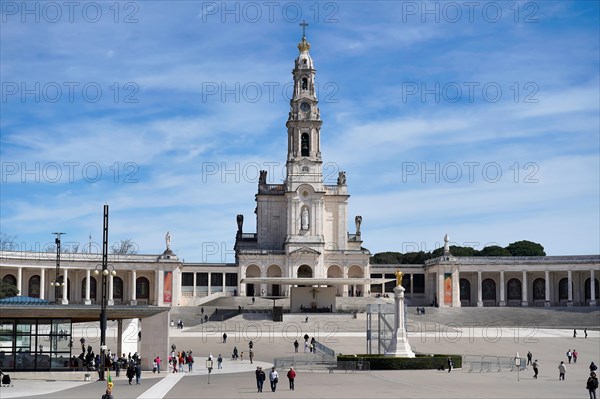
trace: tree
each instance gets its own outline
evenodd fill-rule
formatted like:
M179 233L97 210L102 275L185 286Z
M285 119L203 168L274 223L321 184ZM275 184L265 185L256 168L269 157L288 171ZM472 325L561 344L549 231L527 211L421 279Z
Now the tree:
M425 263L426 260L431 259L431 255L428 251L426 254L423 250L418 252L411 252L405 253L402 257L402 263L405 264L421 264Z
M2 280L0 280L0 299L17 296L19 292L19 291L15 285L6 282Z
M512 256L511 252L507 250L508 249L495 245L491 245L493 246L488 246L483 248L479 253L479 256Z
M546 253L544 252L544 248L541 244L525 240L510 243L506 248L513 256L546 256Z
M126 239L114 243L111 248L111 252L114 254L124 255L127 254L137 254L138 252L137 245L130 239Z
M370 264L398 264L402 263L402 254L398 252L383 252L381 253L377 253L370 258Z
M4 233L0 233L0 250L9 251L17 250L18 249L18 245L16 244L16 240L17 236L12 236L8 234Z
M454 256L459 256L470 257L479 255L477 251L471 247L456 246L452 245L449 247L450 253ZM431 254L433 258L443 256L444 250L442 247L435 249Z

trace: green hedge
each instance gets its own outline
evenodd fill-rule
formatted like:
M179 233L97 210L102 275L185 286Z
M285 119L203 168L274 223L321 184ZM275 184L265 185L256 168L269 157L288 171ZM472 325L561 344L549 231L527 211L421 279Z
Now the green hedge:
M370 370L404 370L427 369L438 369L441 365L447 370L447 362L448 356L452 358L455 368L462 368L462 355L446 355L442 354L429 355L417 354L415 358L408 358L390 357L382 355L372 354L358 354L356 355L338 355L337 361L354 361L361 360L370 362Z

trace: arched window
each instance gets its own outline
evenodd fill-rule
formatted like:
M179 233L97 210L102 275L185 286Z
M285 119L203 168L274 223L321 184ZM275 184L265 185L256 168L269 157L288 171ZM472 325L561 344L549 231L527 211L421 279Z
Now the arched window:
M487 278L482 281L482 300L486 300L495 301L496 299L496 284L494 280L490 278Z
M589 277L585 282L585 299L586 301L591 299L591 283L590 285L591 280ZM599 280L595 278L594 280L595 284L595 298L596 300L600 299L600 291Z
M301 137L301 156L309 156L310 152L310 144L309 137L308 133L303 133Z
M40 277L39 275L35 275L31 277L30 278L28 284L28 296L31 297L36 298L40 298Z
M545 281L543 278L539 278L534 280L533 285L533 300L545 300L546 292L545 285Z
M521 281L515 278L513 278L508 281L507 286L507 296L508 300L521 300L522 298L522 286Z
M17 280L15 276L11 274L6 274L2 279L4 282L15 286L17 285Z
M136 298L141 299L149 299L149 295L150 287L149 280L145 277L139 277L136 281Z
M90 276L90 299L93 300L97 300L97 282L95 278ZM87 278L83 278L81 285L81 298L85 300L86 294L86 287L87 283L86 282Z
M460 300L463 301L470 301L471 297L471 289L469 280L464 278L459 279L460 295Z
M304 77L303 76L301 86L302 90L307 90L308 88L308 84L307 79L308 78Z
M123 299L123 282L122 278L118 277L114 277L113 280L113 299Z
M562 278L559 282L559 300L568 300L568 279L566 278Z

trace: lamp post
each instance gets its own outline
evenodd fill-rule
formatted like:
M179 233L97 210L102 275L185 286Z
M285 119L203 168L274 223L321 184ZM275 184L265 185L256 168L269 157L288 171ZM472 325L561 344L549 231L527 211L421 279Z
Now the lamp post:
M103 250L101 268L99 271L98 266L94 272L95 275L99 275L101 269L102 276L102 297L101 302L100 325L101 335L100 339L101 361L100 380L105 380L104 376L106 363L106 340L107 318L106 308L107 306L107 296L108 286L107 279L110 274L114 276L117 274L112 265L108 265L108 205L104 205L103 228Z
M60 276L60 264L61 242L61 235L66 234L61 232L53 232L56 236L55 240L56 248L56 273L55 280L50 285L55 287L55 303L59 305L59 297L60 287L67 283L65 281L61 281Z

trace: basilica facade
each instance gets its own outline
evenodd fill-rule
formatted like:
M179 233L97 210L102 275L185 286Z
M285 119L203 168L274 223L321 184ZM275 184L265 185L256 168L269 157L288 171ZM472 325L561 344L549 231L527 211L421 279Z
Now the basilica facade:
M316 72L308 41L304 35L298 46L299 52L292 71L294 86L287 122L287 159L285 180L278 184L269 184L266 170L261 172L256 193L256 232L244 231L244 215L237 215L237 230L235 244L235 263L184 263L171 251L169 235L163 254L110 255L108 260L115 273L108 276L108 305L192 306L223 296L251 296L290 297L290 311L335 310L335 298L342 296L385 296L392 293L396 283L395 272L399 270L404 273L402 284L409 305L449 307L472 306L599 306L598 274L600 267L600 255L547 257L455 257L449 252L447 236L444 255L417 265L369 265L371 253L363 245L361 230L362 216L348 216L349 192L345 172L340 172L335 186L324 183L320 142L322 122L315 89ZM56 303L90 305L100 303L100 279L96 273L102 260L98 254L62 254L59 265L54 253L0 251L0 279L18 286L19 295L50 300ZM354 231L347 231L350 223Z

